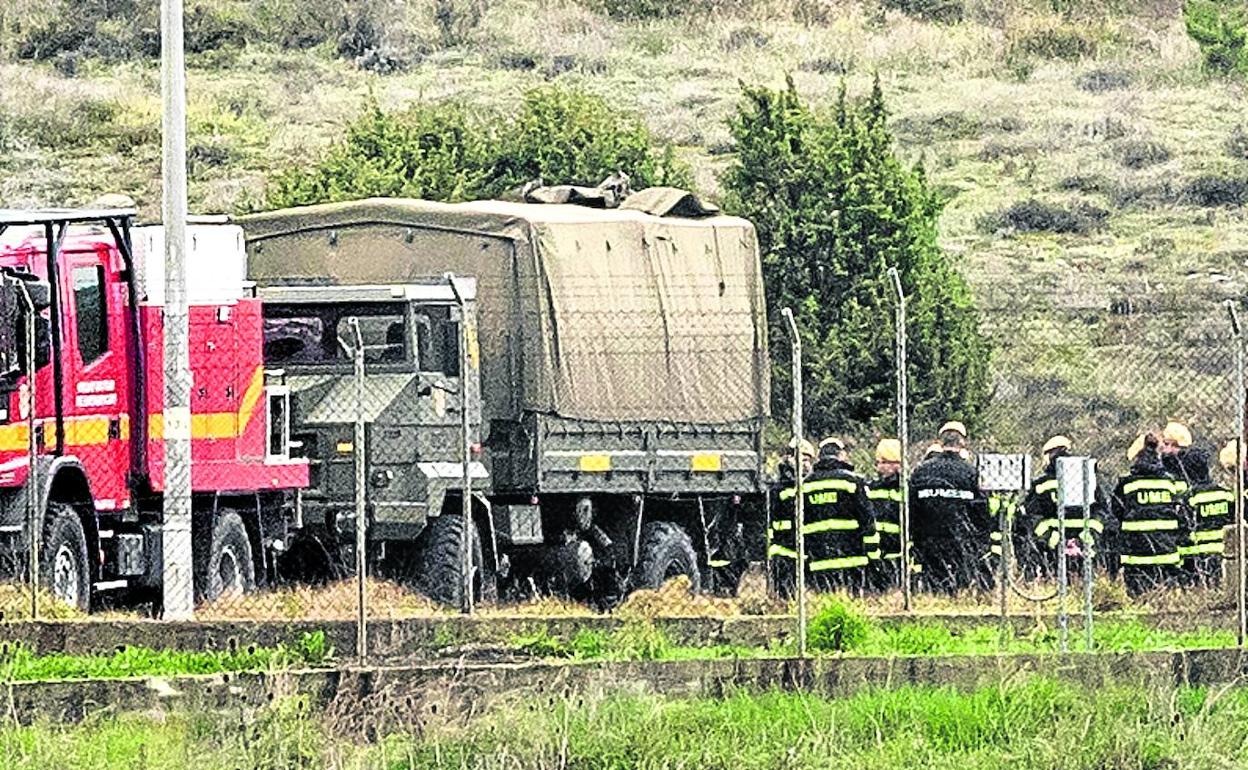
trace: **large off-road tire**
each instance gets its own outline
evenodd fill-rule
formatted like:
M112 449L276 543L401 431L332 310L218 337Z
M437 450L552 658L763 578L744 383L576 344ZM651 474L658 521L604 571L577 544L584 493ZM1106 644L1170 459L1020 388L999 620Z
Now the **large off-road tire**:
M89 611L91 596L91 576L86 539L80 518L72 506L65 503L51 502L46 518L40 554L40 583L57 601L85 612Z
M696 553L689 535L683 528L674 523L662 521L652 521L643 526L637 563L633 571L631 583L633 589L656 589L670 579L683 575L689 578L692 592L700 591L701 579Z
M197 603L214 602L226 594L241 595L253 592L256 586L255 564L250 540L241 516L236 511L222 510L216 515L207 547L195 555L195 594Z
M464 524L462 516L454 514L443 514L429 520L419 545L415 578L421 591L436 601L456 607L461 605L463 593L463 575L460 547ZM470 522L473 598L475 603L496 596L495 575L484 566L484 554L479 530L474 521Z

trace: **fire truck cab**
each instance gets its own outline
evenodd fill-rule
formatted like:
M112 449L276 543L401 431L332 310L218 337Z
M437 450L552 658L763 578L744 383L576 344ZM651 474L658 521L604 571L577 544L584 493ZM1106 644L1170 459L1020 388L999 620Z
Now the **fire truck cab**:
M162 578L162 492L164 488L163 227L135 227L132 209L0 211L0 565L12 576L29 576L37 564L39 582L59 600L86 611L103 592L130 593L136 599L158 597ZM273 578L275 560L299 524L297 494L309 481L306 461L289 457L289 396L280 373L264 369L260 301L245 277L246 258L239 228L218 223L188 226L187 259L190 338L194 579L196 601L213 601L226 592L247 592Z

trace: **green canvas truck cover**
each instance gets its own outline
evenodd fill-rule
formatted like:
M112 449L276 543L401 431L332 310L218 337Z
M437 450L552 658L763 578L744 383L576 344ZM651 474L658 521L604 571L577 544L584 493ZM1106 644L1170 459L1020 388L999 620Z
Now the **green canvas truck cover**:
M517 418L524 410L589 421L666 421L682 423L729 423L766 417L769 399L765 311L760 259L753 225L742 219L724 216L697 218L658 217L636 210L494 201L448 204L406 199L371 199L274 211L239 218L246 235L250 277L260 285L393 285L450 273L477 277L478 328L483 404L487 420Z

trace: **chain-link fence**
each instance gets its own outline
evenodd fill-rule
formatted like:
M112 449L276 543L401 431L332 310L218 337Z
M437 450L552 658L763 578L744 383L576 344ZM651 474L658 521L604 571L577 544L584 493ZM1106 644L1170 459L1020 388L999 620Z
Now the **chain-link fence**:
M985 303L980 326L991 342L990 395L985 412L911 425L904 366L894 373L893 429L870 435L804 436L811 404L769 414L770 346L781 350L798 335L790 316L768 327L752 244L733 230L687 225L635 241L614 233L597 245L555 232L541 271L520 266L493 235L467 238L467 251L495 266L439 276L418 260L452 242L430 233L374 232L417 266L385 281L377 266L348 264L333 280L247 283L243 263L200 262L191 284L193 556L173 570L161 546L164 424L159 274L128 283L125 272L160 245L151 229L72 234L63 242L107 245L61 251L40 298L36 280L6 309L15 364L0 439L5 582L0 599L4 620L160 615L167 590L191 592L197 620L354 621L364 650L368 620L450 616L611 614L623 618L794 615L797 640L829 594L851 594L877 614L940 611L1058 616L1060 608L1176 610L1197 624L1236 604L1224 578L1223 528L1238 505L1234 439L1242 434L1242 351L1228 309L1159 301ZM1059 457L1093 457L1096 482L1082 501L1057 473ZM229 225L204 225L191 242L228 252ZM355 234L323 232L299 249L351 249ZM801 351L793 351L793 380L802 381ZM905 362L908 339L898 336L895 359Z

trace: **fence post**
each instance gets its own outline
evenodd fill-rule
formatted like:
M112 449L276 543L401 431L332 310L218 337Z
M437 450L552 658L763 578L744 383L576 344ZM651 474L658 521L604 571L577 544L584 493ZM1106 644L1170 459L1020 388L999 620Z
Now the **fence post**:
M1244 566L1246 551L1246 539L1244 513L1245 421L1246 416L1244 344L1241 327L1233 300L1227 300L1225 304L1230 320L1235 350L1235 402L1236 416L1233 422L1235 434L1236 462L1234 478L1235 505L1234 510L1235 520L1237 631L1237 645L1243 647L1248 636L1248 608L1246 594L1248 579Z
M21 403L24 409L28 436L28 462L26 503L29 568L31 593L30 602L31 620L39 620L39 586L41 531L41 519L39 506L38 457L39 448L38 443L35 387L37 378L36 333L37 311L27 285L22 282L22 297L26 314L24 348L26 363L26 387Z
M907 335L907 313L906 300L897 268L891 267L889 273L897 299L895 329L896 363L896 422L901 455L899 486L901 492L900 511L900 564L904 611L909 612L912 608L912 575L910 541L910 497L908 491L909 478L908 413L908 388Z
M1090 526L1092 504L1095 498L1097 485L1095 473L1096 460L1091 458L1084 458L1084 497L1083 516L1084 524L1081 535L1083 562L1085 637L1087 651L1092 652L1094 644L1093 582L1094 578L1093 559L1093 538Z
M461 516L463 524L461 528L460 557L462 582L461 591L461 613L467 615L473 612L472 531L471 432L469 394L470 360L469 317L467 299L460 289L453 274L447 273L445 277L455 297L460 312L459 356L461 416L462 498Z
M364 346L358 319L350 318L348 323L354 339L352 352L355 384L355 414L353 439L355 490L355 550L357 593L357 655L360 666L366 665L368 655L366 582L367 576L367 550L366 530L367 520L366 497L365 427L364 394L365 385Z
M804 524L804 495L802 491L805 474L801 443L804 435L803 415L802 346L798 328L792 310L786 307L781 311L789 329L792 348L792 432L796 443L795 458L794 528L797 556L795 572L798 607L798 656L805 659L807 652L807 613L806 598Z

